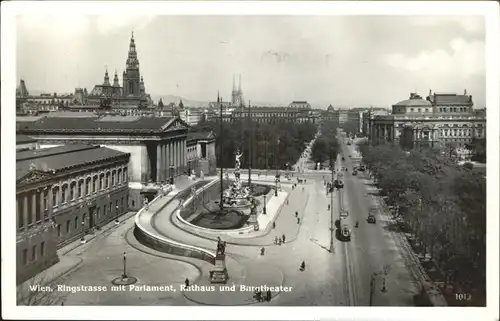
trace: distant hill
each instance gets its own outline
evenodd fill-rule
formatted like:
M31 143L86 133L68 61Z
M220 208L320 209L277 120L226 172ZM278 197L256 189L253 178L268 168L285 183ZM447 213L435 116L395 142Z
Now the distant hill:
M191 100L183 97L172 95L165 95L151 94L151 97L156 104L157 104L160 99L161 98L164 104L168 104L174 102L172 103L178 104L182 98L183 105L186 107L208 107L208 101L201 101Z

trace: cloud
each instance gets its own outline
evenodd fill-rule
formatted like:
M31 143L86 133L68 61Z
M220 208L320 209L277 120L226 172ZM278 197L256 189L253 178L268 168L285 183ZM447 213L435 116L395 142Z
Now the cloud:
M64 15L23 15L18 18L17 22L17 26L23 36L28 36L38 34L44 34L48 38L65 38L69 36L75 37L86 34L90 27L90 21L89 16L85 16L80 14L65 13Z
M400 53L392 53L385 55L384 60L387 64L395 68L399 68L425 75L427 77L452 77L467 78L484 72L485 68L484 60L485 50L484 42L480 41L468 42L459 37L450 41L447 48L429 51L430 50L422 51L416 55L411 55Z

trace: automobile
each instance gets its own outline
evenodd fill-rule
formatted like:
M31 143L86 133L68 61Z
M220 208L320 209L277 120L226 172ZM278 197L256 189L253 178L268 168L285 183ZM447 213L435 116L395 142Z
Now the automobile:
M352 175L355 176L357 175L357 171L355 168L352 172Z
M351 231L347 225L343 225L341 229L341 237L345 240L350 240L351 235Z
M364 165L361 165L358 170L362 172L364 172L366 169Z
M374 224L376 223L376 219L374 215L373 214L369 214L367 220L368 223Z
M342 155L342 161L346 160L345 159L344 155L343 157Z

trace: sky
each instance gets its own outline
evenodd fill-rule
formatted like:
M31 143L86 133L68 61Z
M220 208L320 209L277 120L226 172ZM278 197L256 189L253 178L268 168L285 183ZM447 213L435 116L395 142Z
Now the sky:
M109 70L111 81L116 68L121 84L132 30L135 38L140 66L147 91L154 96L175 95L197 101L215 101L218 89L225 101L230 99L234 74L241 74L244 99L253 101L286 104L294 100L306 100L316 108L325 108L330 104L337 107L372 106L388 107L406 98L415 91L425 97L429 91L463 93L465 88L473 97L477 109L485 107L485 31L484 18L479 16L244 16L87 15L70 13L63 15L24 15L17 18L16 80L24 79L29 90L64 93L73 92L75 87L84 87L91 91L94 85L102 83L106 66Z

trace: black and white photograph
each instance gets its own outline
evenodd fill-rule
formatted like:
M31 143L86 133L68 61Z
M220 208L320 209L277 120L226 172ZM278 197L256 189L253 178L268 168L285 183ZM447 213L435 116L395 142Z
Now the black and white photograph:
M2 9L2 280L2 297L8 300L9 317L56 318L75 310L75 318L272 319L356 317L371 320L387 316L395 320L424 319L455 318L498 320L498 197L499 19L498 3L310 2L98 2L7 3ZM155 316L142 315L148 306L182 308L172 315L166 310ZM360 312L360 307L399 307L395 316L384 310ZM51 307L39 314L29 306ZM193 306L206 308L208 312L194 312Z

